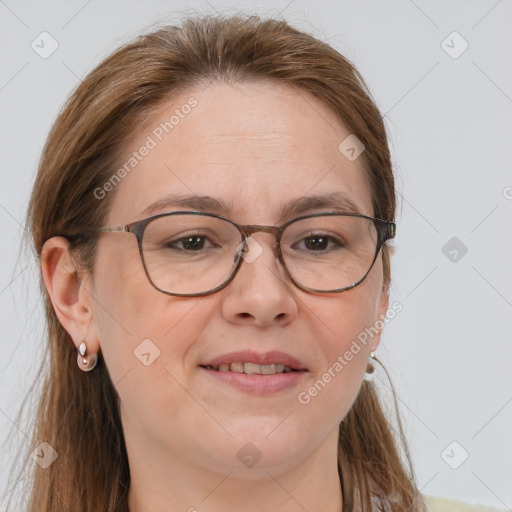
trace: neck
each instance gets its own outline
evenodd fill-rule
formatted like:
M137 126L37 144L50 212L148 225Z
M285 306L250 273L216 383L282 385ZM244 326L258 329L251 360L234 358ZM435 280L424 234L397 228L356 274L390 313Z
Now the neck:
M128 497L129 512L224 512L228 510L240 510L246 512L260 512L264 510L278 510L282 512L302 512L306 510L321 510L325 512L340 512L342 508L342 497L337 462L337 451L338 432L334 431L318 450L298 463L288 466L266 466L258 464L249 469L227 466L223 472L193 461L185 454L178 456L169 453L147 440L126 443L130 468L130 487Z

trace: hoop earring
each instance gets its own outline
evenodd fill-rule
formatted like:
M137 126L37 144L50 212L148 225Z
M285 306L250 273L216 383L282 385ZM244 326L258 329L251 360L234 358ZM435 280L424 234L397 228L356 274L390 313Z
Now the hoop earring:
M364 380L368 382L372 382L374 379L374 374L375 368L373 362L376 358L375 357L375 352L372 351L369 356L365 373L363 377Z
M96 367L97 361L97 354L86 355L87 351L87 347L85 341L83 341L77 350L78 351L77 360L78 367L83 371L86 372L90 371Z

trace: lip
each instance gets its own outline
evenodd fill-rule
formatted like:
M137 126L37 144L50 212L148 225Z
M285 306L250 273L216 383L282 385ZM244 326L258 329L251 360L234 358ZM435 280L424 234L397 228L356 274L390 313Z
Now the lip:
M280 363L289 366L294 370L307 370L304 364L296 358L286 353L279 351L270 351L263 353L247 350L228 353L204 362L199 365L204 366L210 365L213 366L217 366L221 364L229 364L239 362L248 362L258 364L275 364Z
M207 361L199 365L200 370L218 382L229 385L243 392L253 394L268 394L286 390L297 386L298 384L308 372L303 363L295 357L280 351L269 351L264 353L260 353L253 351L238 351L222 355ZM217 366L221 364L230 364L240 362L260 364L275 364L279 363L291 367L294 371L286 373L279 373L267 375L238 373L229 371L218 371L211 369L205 368L205 366Z
M268 394L286 390L297 386L300 381L308 372L304 370L268 375L238 373L229 371L218 371L201 367L198 368L216 380L234 387L241 391L252 394Z

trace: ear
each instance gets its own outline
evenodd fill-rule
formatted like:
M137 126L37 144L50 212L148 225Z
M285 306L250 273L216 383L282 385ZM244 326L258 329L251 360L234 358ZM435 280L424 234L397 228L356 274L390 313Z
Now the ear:
M86 291L91 289L88 285L88 279L80 274L76 267L69 250L69 242L63 237L52 237L44 243L41 255L41 266L44 282L59 322L71 337L76 348L84 341L86 341L88 354L96 354L99 349L99 342L94 329L92 311L92 296Z
M390 280L384 279L380 297L379 298L377 308L377 319L383 327L385 319L389 306L389 294ZM379 344L382 332L382 328L380 328L379 333L374 336L371 351L376 351Z

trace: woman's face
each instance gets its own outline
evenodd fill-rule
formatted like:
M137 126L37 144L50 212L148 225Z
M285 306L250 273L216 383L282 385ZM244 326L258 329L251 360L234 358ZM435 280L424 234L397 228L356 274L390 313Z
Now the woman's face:
M219 471L248 471L257 458L257 468L273 468L276 473L293 467L314 454L335 458L338 428L359 392L369 353L378 345L379 335L360 343L357 336L385 315L388 302L383 286L382 261L380 255L366 279L356 288L342 293L312 294L298 289L286 276L275 254L273 234L258 232L253 237L263 251L252 261L247 257L233 281L219 292L200 297L180 297L163 294L150 285L142 266L135 236L124 233L101 235L93 278L83 283L90 288L92 315L87 337L89 348L100 347L120 400L121 414L129 455L142 454L150 460L176 460ZM283 207L302 198L339 192L351 199L360 213L373 216L372 202L361 158L349 159L337 148L350 134L332 112L312 96L283 85L257 83L234 85L214 82L203 90L199 87L186 91L156 113L147 126L128 145L125 162L131 157L138 159L112 193L106 225L123 225L164 211L197 209L193 207L162 205L148 213L147 208L169 194L212 197L228 207L222 214L240 224L280 225L299 214L281 214ZM275 392L241 390L200 366L235 350L262 354L277 350L297 359L306 370L293 377L294 384ZM333 208L320 206L302 213L328 211ZM317 382L317 393L308 390ZM343 355L352 348L352 358ZM334 363L344 361L342 370Z

